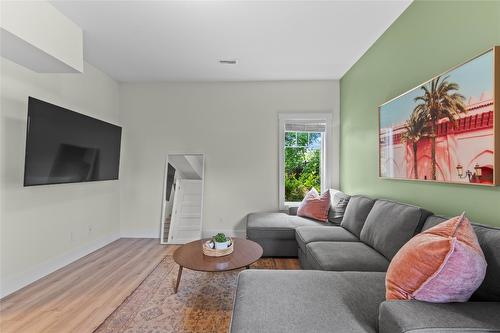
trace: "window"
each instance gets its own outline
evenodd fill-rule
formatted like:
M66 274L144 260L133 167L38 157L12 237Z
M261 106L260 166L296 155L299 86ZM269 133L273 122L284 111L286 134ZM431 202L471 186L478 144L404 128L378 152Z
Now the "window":
M323 114L308 114L280 113L279 119L280 127L280 168L279 172L280 182L280 205L281 209L285 209L290 206L295 206L302 200L304 196L312 187L316 188L319 192L323 191L331 186L330 172L328 166L332 156L329 142L329 138L331 129L331 114L327 113Z
M302 200L306 192L313 187L321 192L321 170L320 166L322 149L322 132L288 131L285 127L284 178L285 184L285 202L298 202Z

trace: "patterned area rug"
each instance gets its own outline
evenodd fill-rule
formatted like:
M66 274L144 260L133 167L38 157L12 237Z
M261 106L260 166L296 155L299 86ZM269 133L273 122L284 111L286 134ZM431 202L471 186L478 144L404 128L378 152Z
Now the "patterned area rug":
M181 332L227 332L229 325L232 311L233 297L236 286L238 271L214 273L198 272L184 269L178 292L174 295L174 288L178 271L178 266L173 260L172 256L167 256L130 296L105 320L95 332L102 333L158 333Z

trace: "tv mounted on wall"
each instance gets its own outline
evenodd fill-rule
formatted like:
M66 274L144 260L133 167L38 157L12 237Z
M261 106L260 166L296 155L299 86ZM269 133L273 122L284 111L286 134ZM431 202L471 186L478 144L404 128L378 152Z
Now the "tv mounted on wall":
M29 97L28 107L27 130L24 181L24 186L111 180L118 180L121 139L121 127L33 98Z

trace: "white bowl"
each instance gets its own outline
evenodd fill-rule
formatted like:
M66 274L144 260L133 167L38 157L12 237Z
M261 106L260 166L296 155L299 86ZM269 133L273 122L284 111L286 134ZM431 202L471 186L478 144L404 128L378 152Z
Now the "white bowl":
M228 241L224 242L221 243L217 242L214 241L215 247L215 249L220 249L218 250L227 249L229 247L230 243L229 239Z

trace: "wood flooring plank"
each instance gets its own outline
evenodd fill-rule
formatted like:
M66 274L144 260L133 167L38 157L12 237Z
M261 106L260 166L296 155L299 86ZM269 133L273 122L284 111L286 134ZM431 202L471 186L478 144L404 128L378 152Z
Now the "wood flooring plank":
M105 320L137 287L166 255L169 251L168 246L160 245L157 239L120 239L96 251L12 294L0 301L0 329L1 333L18 332L91 332Z
M61 272L58 271L48 276L54 278L53 283L49 284L45 281L43 285L47 288L28 288L19 302L20 307L14 313L17 317L11 317L11 311L6 311L5 315L5 319L28 323L37 318L39 312L51 311L58 313L61 309L68 308L72 302L79 302L84 297L90 293L93 287L98 287L110 270L113 273L116 269L115 264L125 265L127 263L124 255L119 255L120 252L110 251L108 253L109 248L104 247L99 251L111 256L114 260L106 260L106 266L101 265L102 260L96 260L92 265L83 260L85 270L78 266L74 267L74 271L70 271L62 270L66 274L64 278L60 276ZM126 247L132 251L136 251L144 245L139 242L135 241ZM9 302L16 301L12 297Z
M103 248L86 256L71 264L66 266L55 272L16 292L3 299L0 303L0 305L8 303L8 307L2 307L2 314L7 316L9 307L14 304L25 304L37 307L41 304L46 304L53 296L55 290L60 290L65 289L78 282L79 278L83 280L86 277L81 272L85 272L90 264L95 266L105 260L101 257L108 255L110 259L120 253L114 251L120 251L121 241L116 241ZM22 292L22 298L16 296ZM25 297L29 295L31 297Z
M129 296L166 256L172 256L179 245L161 245L157 239L119 239L8 296L0 300L0 332L5 333L18 332L41 333L68 332L91 333ZM262 258L250 266L255 269L300 269L298 260L293 258Z

